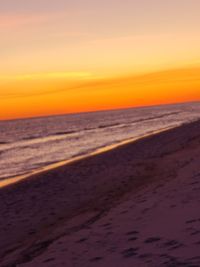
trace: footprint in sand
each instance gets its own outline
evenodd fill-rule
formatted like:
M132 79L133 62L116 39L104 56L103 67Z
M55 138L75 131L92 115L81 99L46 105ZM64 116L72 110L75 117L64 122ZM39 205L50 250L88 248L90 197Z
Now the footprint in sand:
M123 251L122 252L123 257L125 258L134 257L132 256L137 256L138 254L138 252L136 252L140 249L138 247L136 248L132 248L126 249Z
M143 242L146 243L148 244L149 243L154 243L159 241L162 239L159 237L151 237L147 239Z

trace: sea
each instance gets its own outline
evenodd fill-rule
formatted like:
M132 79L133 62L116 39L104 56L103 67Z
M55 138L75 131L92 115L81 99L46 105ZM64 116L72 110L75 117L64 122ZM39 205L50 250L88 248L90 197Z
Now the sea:
M3 180L21 175L28 174L45 166L49 166L55 163L74 158L78 156L86 156L95 151L101 148L105 148L111 145L120 143L134 138L139 139L146 135L150 135L156 132L200 119L200 102L187 103L126 109L108 111L104 111L45 117L5 121L0 121L0 180Z

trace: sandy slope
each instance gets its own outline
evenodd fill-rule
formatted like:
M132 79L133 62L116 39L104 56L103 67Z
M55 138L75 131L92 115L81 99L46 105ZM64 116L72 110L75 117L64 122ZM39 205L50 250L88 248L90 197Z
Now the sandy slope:
M200 125L200 121L147 138L136 143L132 143L94 157L35 176L30 179L0 190L0 266L65 266L70 267L111 266L115 267L150 266L154 267L165 266L200 266Z

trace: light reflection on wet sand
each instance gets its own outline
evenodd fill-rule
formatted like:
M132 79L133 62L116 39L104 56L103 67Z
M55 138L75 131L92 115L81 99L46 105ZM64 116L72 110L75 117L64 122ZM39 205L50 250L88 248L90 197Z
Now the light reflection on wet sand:
M139 137L136 137L128 139L105 147L99 148L92 152L88 154L77 156L70 159L51 164L38 169L32 171L26 174L21 175L14 177L8 178L4 180L0 181L0 188L2 188L21 181L28 178L38 174L44 173L49 171L63 166L84 159L103 153L122 146L133 142L142 139L146 137L160 133L177 127L171 126L173 127L167 127L159 130L153 131Z

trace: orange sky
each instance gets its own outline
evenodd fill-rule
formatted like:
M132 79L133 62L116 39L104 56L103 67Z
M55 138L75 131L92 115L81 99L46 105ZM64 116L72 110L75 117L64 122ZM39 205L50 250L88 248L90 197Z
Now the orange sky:
M0 67L0 119L6 119L86 111L178 102L200 100L200 18L199 14L200 6L200 1L194 0L171 0L167 1L153 0L127 0L121 1L117 0L101 1L93 0L77 1L52 0L34 1L17 0L15 5L12 0L8 0L0 3L0 32L1 36L0 49L1 62Z

